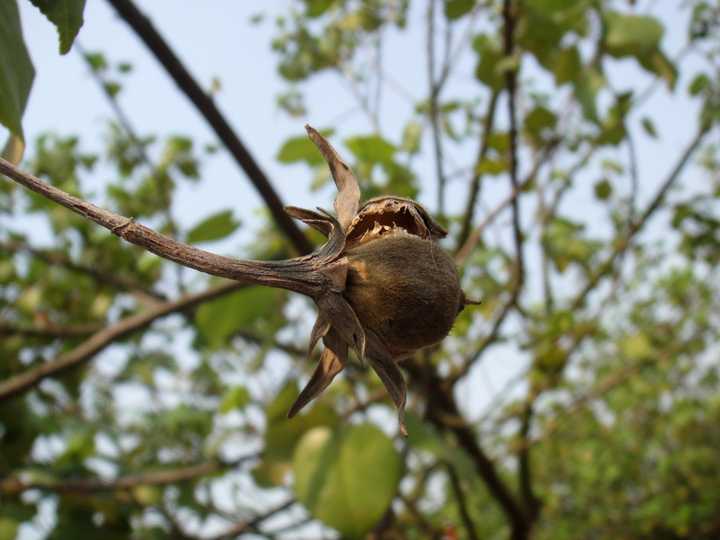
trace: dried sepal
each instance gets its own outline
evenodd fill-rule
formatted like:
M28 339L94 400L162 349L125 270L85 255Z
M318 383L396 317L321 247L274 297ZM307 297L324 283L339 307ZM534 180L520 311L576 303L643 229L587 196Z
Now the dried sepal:
M308 358L311 358L313 352L318 341L327 334L331 327L330 321L323 312L320 312L312 329L308 346Z
M292 418L310 402L321 394L344 367L347 362L348 350L348 346L336 333L331 330L323 339L325 346L318 364L311 377L288 412L288 418Z
M309 137L321 152L329 167L338 191L334 204L337 218L345 231L357 213L361 194L358 183L350 167L342 160L329 142L318 132L307 124L305 127Z
M337 293L329 293L315 300L319 310L331 323L332 328L346 344L352 347L355 351L360 361L364 363L365 356L366 338L365 332L354 310L341 294Z
M379 355L376 354L369 357L370 364L384 385L393 401L398 412L399 430L402 436L407 436L407 430L404 421L407 396L407 385L403 376L396 362L391 356Z

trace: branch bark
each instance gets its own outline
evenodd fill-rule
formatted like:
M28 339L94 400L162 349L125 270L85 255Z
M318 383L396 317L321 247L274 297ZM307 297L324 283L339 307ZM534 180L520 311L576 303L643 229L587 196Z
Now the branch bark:
M284 211L284 205L266 175L245 145L231 127L212 99L200 86L167 43L155 28L150 19L139 10L131 0L108 0L120 16L131 28L148 48L181 90L210 125L236 162L244 171L266 204L277 224L290 240L297 251L302 254L312 252L312 247L308 239Z
M230 279L248 284L257 284L288 289L315 298L327 288L323 285L329 284L329 278L313 269L315 257L311 256L281 261L252 261L240 260L214 254L174 240L128 218L101 208L43 182L34 176L19 170L9 162L0 157L0 172L25 187L96 223L129 242L144 248L157 255L183 265L213 275ZM316 256L322 258L321 254Z

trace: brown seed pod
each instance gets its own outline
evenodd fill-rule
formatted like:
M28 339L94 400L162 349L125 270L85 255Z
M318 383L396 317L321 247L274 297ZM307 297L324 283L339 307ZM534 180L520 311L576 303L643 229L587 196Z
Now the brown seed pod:
M401 433L406 434L403 419L407 385L396 363L422 348L438 343L447 336L457 315L466 303L454 262L434 241L446 235L446 231L432 219L422 206L409 199L389 196L369 200L360 208L360 190L350 168L342 161L329 143L311 127L306 126L309 135L327 161L338 190L335 206L337 221L327 214L290 207L287 212L330 237L323 251L328 255L319 271L332 283L330 290L315 298L320 312L310 338L310 353L321 338L325 346L320 361L310 380L288 413L292 417L323 391L348 362L348 349L353 348L363 362L366 357L388 390L398 410Z

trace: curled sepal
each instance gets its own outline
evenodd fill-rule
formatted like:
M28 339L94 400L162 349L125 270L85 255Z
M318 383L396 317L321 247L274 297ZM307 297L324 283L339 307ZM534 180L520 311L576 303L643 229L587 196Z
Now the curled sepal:
M318 316L311 332L308 348L308 359L312 356L313 351L318 341L326 335L330 329L330 322L321 311Z
M285 206L284 210L290 216L303 222L322 233L324 236L329 237L332 231L333 225L331 220L327 216L314 211L292 206Z
M288 412L288 418L292 418L310 402L321 394L339 372L342 371L347 361L348 346L336 333L331 330L323 339L325 346L318 364L310 379L293 404Z
M407 386L404 378L398 367L397 363L389 356L370 356L370 364L386 388L392 399L397 409L398 413L399 431L402 436L408 435L404 420L407 395Z
M292 217L300 220L317 230L329 238L316 254L308 257L318 257L332 259L336 258L344 249L346 240L344 230L336 218L324 210L318 208L318 212L311 210L290 206L285 206L286 213Z
M360 197L360 191L358 183L350 167L341 159L336 151L328 141L310 125L305 125L306 130L310 139L317 147L327 162L338 191L334 205L338 220L345 231L358 211Z
M364 363L365 356L366 338L365 332L354 310L340 293L331 292L316 299L319 311L327 320L331 321L332 328L346 344L352 347L356 352L361 363Z

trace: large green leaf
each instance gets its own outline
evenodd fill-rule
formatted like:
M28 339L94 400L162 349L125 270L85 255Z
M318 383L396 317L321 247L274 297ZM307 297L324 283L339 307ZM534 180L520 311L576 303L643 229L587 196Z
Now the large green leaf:
M187 235L187 241L190 243L196 243L216 241L226 237L233 233L239 227L240 222L235 219L231 210L228 209L214 214L206 218L191 228Z
M385 512L395 496L402 473L402 461L392 442L381 430L369 423L344 428L334 432L325 427L316 428L306 433L298 445L293 459L294 489L296 496L314 516L335 529L348 538L361 538L375 525Z
M83 24L83 13L85 6L86 0L29 0L56 26L59 37L59 49L61 54L66 54L70 49L74 40Z
M23 138L21 120L28 98L34 76L34 70L26 47L23 38L18 9L15 0L3 0L0 4L0 55L0 123L9 129L11 133Z

